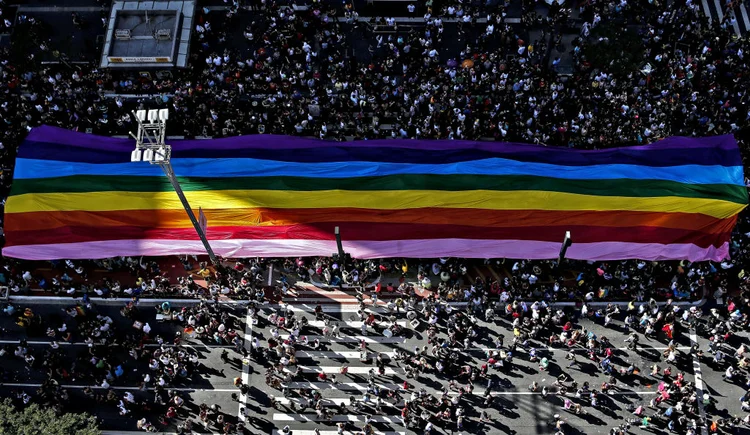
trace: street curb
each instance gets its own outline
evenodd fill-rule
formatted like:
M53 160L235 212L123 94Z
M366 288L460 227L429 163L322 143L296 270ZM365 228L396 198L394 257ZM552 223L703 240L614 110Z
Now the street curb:
M14 303L35 303L44 302L58 304L69 304L82 303L82 297L50 296L9 296L9 302ZM156 305L167 301L171 304L196 304L203 302L214 303L214 300L200 299L148 298L148 299L138 299L138 305ZM132 302L133 298L111 298L89 297L90 302L99 305L120 305L124 303ZM227 300L219 300L218 304L235 305L241 305L248 304L249 300L238 300L231 299Z

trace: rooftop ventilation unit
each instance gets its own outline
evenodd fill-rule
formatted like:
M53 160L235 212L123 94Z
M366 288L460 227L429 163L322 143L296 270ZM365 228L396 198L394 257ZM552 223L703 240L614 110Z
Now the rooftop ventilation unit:
M116 29L115 32L115 38L118 40L130 40L131 38L131 31L128 29Z
M171 30L169 29L158 29L155 34L155 38L158 40L171 40Z

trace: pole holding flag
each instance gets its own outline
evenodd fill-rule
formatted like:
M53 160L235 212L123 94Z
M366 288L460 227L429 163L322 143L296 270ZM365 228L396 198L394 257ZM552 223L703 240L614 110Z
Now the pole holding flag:
M342 244L339 226L335 226L335 230L334 230L337 246L339 259L343 262L345 261L345 255Z
M206 233L207 229L207 219L202 209L202 208L199 207L199 224L204 234Z
M567 250L572 244L571 233L570 231L566 231L565 235L559 255L558 260L558 266L565 259L565 255L567 251Z

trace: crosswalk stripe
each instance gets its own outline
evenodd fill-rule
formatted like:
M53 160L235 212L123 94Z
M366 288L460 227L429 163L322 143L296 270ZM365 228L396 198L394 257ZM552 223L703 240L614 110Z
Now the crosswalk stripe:
M273 413L273 421L285 421L308 422L328 421L337 422L365 422L365 415L339 415L333 416L331 420L325 419L321 419L319 420L316 414L299 414ZM376 415L371 417L371 423L380 423L403 424L401 417Z
M343 404L348 405L351 403L349 398L323 398L321 402L323 406L338 406ZM291 399L283 397L275 397L276 402L283 406L289 406L293 400L296 403L301 403L301 400ZM388 407L401 408L405 405L403 401L395 404L388 402L383 401L381 406ZM360 400L356 402L364 405L368 405L375 406L375 403L372 401L366 404Z
M317 339L321 342L342 343L358 343L363 340L367 343L379 343L383 344L406 343L406 337L396 337L374 336L364 336L360 335L354 336L331 337L331 338L319 335L308 335L307 338L311 342Z
M287 382L284 386L291 389L301 389L324 390L356 391L367 391L368 388L367 384L359 383L344 383L340 382L336 384L325 382ZM383 389L396 390L401 388L401 385L397 384L376 384Z
M708 0L701 0L704 13L710 22L714 21L713 20L713 17L707 1Z
M744 4L744 2L741 2L739 6L740 12L741 18L742 16L742 21L744 24L744 30L746 31L750 31L750 20L748 17L748 13L746 8Z
M292 431L292 435L338 435L338 431L325 431L321 430L317 433L313 430L299 430L295 429ZM373 432L373 435L406 435L406 432L397 432L395 431L381 432L375 431L377 432ZM285 435L280 431L275 429L272 433L274 435ZM345 433L351 433L350 431Z
M321 308L324 313L355 313L359 311L358 305L354 304L331 304L321 303ZM273 304L265 305L269 308L280 309L288 309L296 313L314 313L315 308L315 304L290 304L284 303L282 304Z
M345 327L356 328L360 328L364 322L360 321L339 321L335 320L330 323L333 324L337 324L340 328ZM325 327L325 321L308 321L308 324L313 327L320 328ZM407 327L407 321L397 321L396 324L402 327Z
M720 23L723 22L724 17L722 8L719 0L713 0L713 2L715 6L718 20Z
M306 298L319 301L326 315L318 318L330 318L329 327L337 326L342 333L336 337L303 334L311 344L316 339L328 344L325 351L312 349L296 350L295 355L299 361L297 366L304 375L296 378L293 382L282 382L283 389L317 391L322 394L321 405L327 408L342 405L349 408L341 415L333 415L330 420L319 417L311 407L304 410L290 408L291 405L303 401L295 397L284 397L277 391L278 409L272 410L272 423L280 429L272 431L272 435L288 435L281 432L280 428L287 425L291 430L291 435L337 435L337 431L322 431L318 434L312 429L325 427L325 422L340 423L346 422L361 427L369 413L373 414L369 421L385 430L404 429L399 413L404 403L381 402L382 412L374 412L375 401L365 403L360 399L369 389L368 383L362 377L377 369L370 361L360 361L361 352L351 344L364 340L368 344L367 355L373 360L379 353L393 361L397 349L412 350L405 337L385 337L375 330L381 328L368 328L367 335L357 335L364 324L356 313L359 309L359 302L346 295L320 293L319 297L308 296L307 291L294 301L278 304L278 308L288 308L297 314L313 312L316 304L303 302ZM418 389L424 380L410 380L409 390L404 390L399 378L378 378L374 383L382 390L399 391L405 400L414 388ZM541 393L529 391L524 385L506 389L494 387L490 395L506 397L515 400L509 396L532 396ZM455 349L472 357L482 359L486 350L494 350L483 346L494 344L477 338L467 350L461 347ZM642 401L659 392L649 391L615 391L611 396L640 396ZM308 326L317 329L303 331L320 334L327 323L308 314ZM537 348L537 355L550 357L561 352L569 352L568 348L552 348L542 345ZM404 369L392 364L384 369L387 376L402 374ZM335 376L340 382L320 382L314 377L321 373ZM378 308L366 303L365 311L388 314L388 310L383 309L381 297ZM480 397L486 392L483 385L474 389L471 397ZM270 314L268 308L276 304L268 304L262 308L261 316ZM339 374L343 364L349 365L347 374L351 377ZM406 319L396 321L399 326L409 328L409 323ZM406 435L406 432L375 432L375 434ZM350 406L352 394L356 397L356 408ZM577 354L586 352L585 348L574 348ZM283 370L287 373L295 371L295 365ZM520 358L525 360L526 349L520 352ZM447 394L453 398L460 393L452 391ZM666 348L658 347L649 350L662 350ZM453 307L467 306L465 302ZM425 377L435 380L432 374ZM284 337L288 332L280 331ZM386 320L379 325L389 324ZM329 361L327 366L325 359L334 359ZM388 352L378 352L379 348ZM623 347L617 349L628 350Z
M310 358L317 359L321 358L325 359L327 358L338 359L342 358L351 359L358 359L361 353L357 351L296 351L294 355L298 358ZM385 355L390 358L395 357L396 352L378 352ZM375 353L371 352L369 356L376 357Z
M339 374L342 366L308 366L298 365L303 373L312 373ZM376 370L372 367L362 366L357 366L353 367L348 367L348 374L368 374L370 370ZM385 375L394 375L398 373L391 368L385 368ZM285 367L284 372L293 372L294 370Z

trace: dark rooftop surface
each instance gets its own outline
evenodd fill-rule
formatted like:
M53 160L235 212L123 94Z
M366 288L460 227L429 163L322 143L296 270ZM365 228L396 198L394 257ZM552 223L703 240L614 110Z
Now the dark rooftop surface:
M163 56L170 57L172 53L178 16L178 10L165 10L163 11L119 11L116 20L115 30L128 29L131 33L131 40L125 40L113 39L110 52L110 56ZM171 38L167 40L159 40L155 38L155 31L165 28L171 32Z

